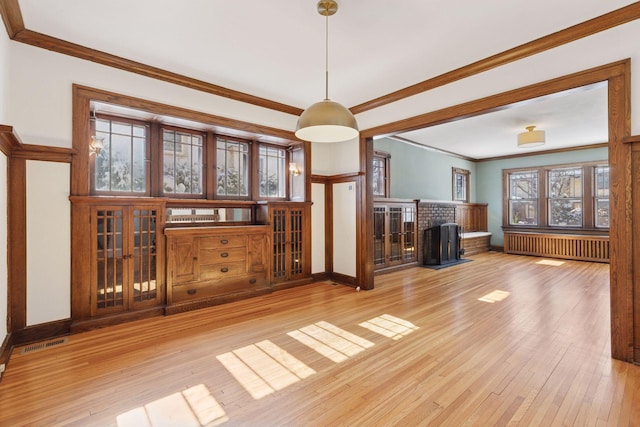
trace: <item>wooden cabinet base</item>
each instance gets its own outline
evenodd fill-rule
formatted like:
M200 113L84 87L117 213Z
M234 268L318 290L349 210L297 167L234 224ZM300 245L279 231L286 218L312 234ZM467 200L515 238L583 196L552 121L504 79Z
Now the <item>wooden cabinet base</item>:
M254 297L271 293L272 289L265 289L249 291L210 297L168 305L165 308L164 314L169 315L185 312L193 310L227 303L243 299Z

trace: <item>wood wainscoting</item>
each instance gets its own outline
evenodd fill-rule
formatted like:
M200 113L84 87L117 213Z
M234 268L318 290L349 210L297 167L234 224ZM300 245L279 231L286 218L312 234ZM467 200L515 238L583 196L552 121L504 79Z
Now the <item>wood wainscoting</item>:
M550 234L530 232L513 232L509 231L504 233L504 253L515 254L541 256L555 258L589 261L602 262L608 263L610 259L609 236L583 235Z

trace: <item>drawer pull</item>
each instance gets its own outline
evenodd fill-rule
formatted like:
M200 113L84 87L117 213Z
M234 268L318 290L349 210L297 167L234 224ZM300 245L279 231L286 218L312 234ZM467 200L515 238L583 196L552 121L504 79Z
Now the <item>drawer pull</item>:
M227 239L223 239L219 241L221 242L219 243L224 244L228 244L228 240Z
M187 289L187 294L191 295L195 295L197 291L198 290L193 289L189 289L188 291Z
M225 252L224 252L219 255L224 258L225 258L229 256L229 254Z
M224 273L225 273L229 271L230 270L226 267L224 267L219 270Z
M255 284L257 280L255 278L251 278L249 281L250 284Z

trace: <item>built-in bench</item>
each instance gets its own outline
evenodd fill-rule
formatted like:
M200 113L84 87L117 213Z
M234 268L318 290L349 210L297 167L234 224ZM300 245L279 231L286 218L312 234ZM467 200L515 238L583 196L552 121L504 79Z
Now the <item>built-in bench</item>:
M467 232L461 233L461 246L464 250L465 255L472 255L483 252L486 252L490 250L490 245L491 233L484 231L477 231L475 232Z

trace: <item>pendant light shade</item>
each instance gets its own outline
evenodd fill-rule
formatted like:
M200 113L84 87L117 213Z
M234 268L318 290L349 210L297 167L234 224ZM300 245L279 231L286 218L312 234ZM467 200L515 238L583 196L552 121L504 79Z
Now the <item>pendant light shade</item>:
M325 83L325 99L310 106L302 113L298 120L295 134L297 138L311 142L330 143L346 141L357 137L359 133L357 122L353 114L345 107L339 103L330 100L328 96L328 17L336 13L338 8L337 2L330 0L320 0L317 5L317 9L319 14L326 17Z
M328 143L346 141L357 137L359 134L357 123L353 114L344 106L336 102L326 99L310 106L299 117L295 134L299 139L315 142L321 142Z
M540 146L545 144L545 131L539 130L534 130L536 126L526 126L527 132L525 132L518 134L518 147L523 148L530 148Z

